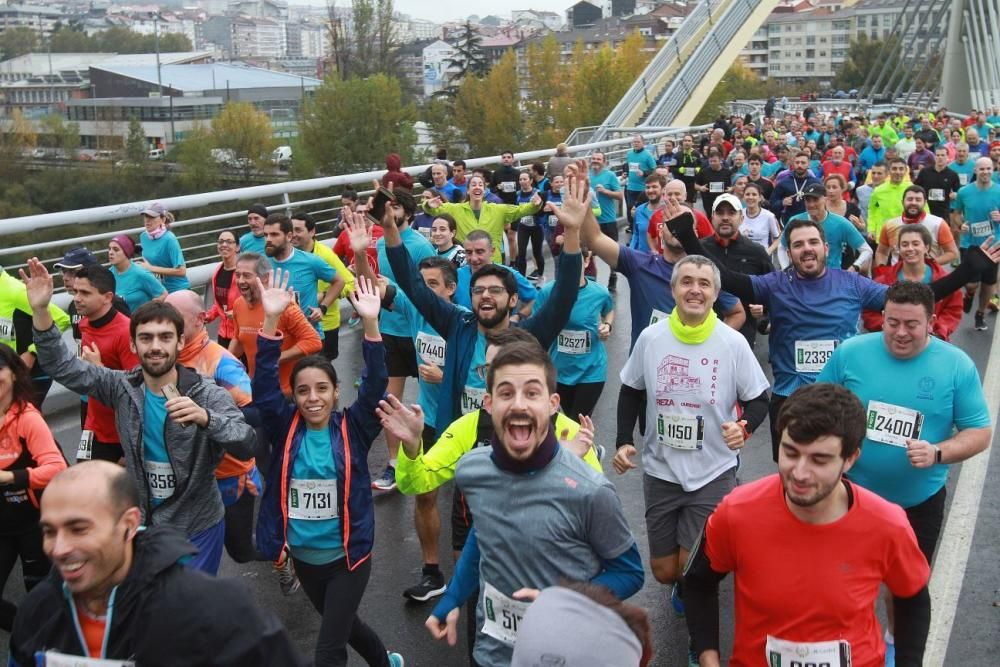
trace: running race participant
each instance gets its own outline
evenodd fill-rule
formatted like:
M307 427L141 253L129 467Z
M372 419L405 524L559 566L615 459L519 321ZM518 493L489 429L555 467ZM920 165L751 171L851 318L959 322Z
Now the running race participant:
M457 270L457 288L453 302L467 309L472 307L470 288L473 276L484 267L493 265L494 250L491 237L485 230L473 230L465 239L464 244L466 255L466 264ZM529 317L532 312L532 305L536 299L538 290L533 283L515 268L506 267L517 282L518 303L516 312L513 316L515 320ZM415 261L420 262L411 254Z
M497 265L484 266L470 280L472 313L442 301L420 280L410 255L400 239L393 220L387 215L383 221L388 256L400 287L421 314L448 343L439 404L432 424L438 432L443 432L459 415L480 409L486 385L477 369L485 360L486 332L521 325L533 334L544 348L550 347L567 322L578 292L579 273L582 269L579 230L591 201L586 183L579 183L573 178L563 206L557 214L565 228L565 243L552 297L546 306L525 320L513 321L511 315L517 304L517 282L508 268Z
M960 187L972 183L975 179L975 161L969 159L969 145L961 141L955 148L956 153L953 161L949 164L949 168L957 174Z
M521 273L527 275L527 263L528 243L531 243L535 269L528 277L535 281L544 274L544 265L543 246L545 239L543 227L539 225L535 215L525 215L514 223L517 229L517 242L518 254L513 266ZM515 204L522 205L530 202L537 192L532 181L530 173L526 172L519 175L519 187L515 197Z
M719 582L732 571L735 582L735 622L733 650L730 666L810 664L867 667L881 667L887 663L874 608L883 582L894 596L897 619L896 657L900 665L921 666L930 617L929 570L903 510L847 479L861 452L867 413L859 400L846 389L825 383L801 387L787 399L777 419L781 442L778 473L738 487L722 501L710 517L684 575L687 604L687 622L700 666L717 667L721 664L719 637ZM788 557L805 549L809 552L800 558Z
M585 271L594 259L589 249L583 249L584 266L580 276L578 295L565 328L561 330L548 351L557 370L557 389L563 411L574 418L578 415L591 416L603 390L607 373L607 354L604 343L610 335L614 320L614 304L608 290L594 280L587 278ZM540 309L552 296L554 282L549 282L540 290L535 306Z
M697 192L694 187L695 180L702 164L701 158L694 146L692 135L685 135L682 140L677 163L674 168L674 175L684 184L686 192L685 200L689 206L694 205Z
M636 206L632 215L632 236L627 247L641 252L650 253L651 249L649 243L648 234L650 219L655 212L661 207L663 189L666 184L664 178L658 174L654 173L645 178L645 195L646 201Z
M894 252L901 260L893 266L877 266L873 277L876 282L888 285L903 281L929 283L945 276L947 272L931 257L930 250L932 243L931 233L922 225L903 226L898 233L898 243ZM935 302L932 333L945 341L949 341L950 336L958 326L963 316L962 291L957 291ZM882 330L884 319L882 311L865 310L862 316L865 330L873 332Z
M265 315L261 302L261 296L257 286L257 280L267 280L272 268L270 261L264 256L254 253L243 253L238 257L235 276L241 295L233 305L233 316L236 327L236 336L230 343L228 350L237 358L244 358L251 379L255 371L257 333L263 323ZM282 334L282 353L279 359L279 376L281 391L291 396L290 375L295 362L303 357L318 353L322 350L322 343L315 329L308 321L300 308L291 308L281 316L278 327Z
M619 235L618 229L619 203L624 201L624 193L617 177L607 166L606 155L601 151L594 151L590 157L591 171L589 177L590 183L597 196L597 202L600 208L600 214L597 218L601 231L612 240L617 242ZM612 292L616 290L617 280L617 273L609 266L608 290Z
M868 207L867 223L869 232L874 240L880 238L881 229L885 221L901 216L903 212L903 198L904 192L909 185L908 171L905 161L897 157L886 160L888 168L889 179L873 190L869 200Z
M371 555L374 539L374 507L369 480L368 455L381 427L374 411L387 386L385 353L378 327L379 293L365 277L358 277L356 292L349 298L363 322L365 338L361 346L365 364L357 400L343 412L336 410L339 397L337 373L328 359L314 355L298 361L292 374L293 398L291 402L278 390L278 363L281 333L277 328L282 313L294 303L288 279L276 271L266 288L258 282L265 317L257 347L257 372L253 380L253 397L271 441L280 444L270 469L257 525L258 548L265 557L276 561L288 544L296 572L309 599L322 618L315 651L316 666L347 666L347 645L351 645L371 667L402 667L404 660L398 653L388 653L378 635L357 614L371 571Z
M131 238L124 234L119 234L112 238L108 245L108 253L109 267L116 280L116 294L127 303L129 312L152 300L162 300L167 296L167 291L159 280L138 262L133 262L136 247Z
M808 184L802 191L806 212L791 217L782 236L781 245L787 249L789 245L788 231L791 227L791 223L798 220L810 220L823 230L826 243L829 247L827 261L829 267L842 268L844 250L853 249L858 255L846 269L859 273L865 273L872 257L872 250L864 238L851 222L842 216L829 212L826 206L826 188L820 182Z
M767 414L768 382L746 341L738 333L720 324L711 306L720 290L720 274L710 258L689 255L677 263L670 283L677 305L667 320L650 326L642 333L620 375L622 384L618 402L618 430L614 468L620 475L636 467L633 428L638 417L646 423L643 445L643 483L652 572L661 584L674 584L670 600L677 614L685 613L680 578L704 522L722 498L735 488L740 451Z
M765 306L770 314L771 328L769 350L774 382L769 411L772 428L772 455L777 462L780 434L775 430L781 405L796 388L813 382L837 345L856 334L862 309L882 310L886 287L852 272L826 267L827 249L822 227L812 220L795 220L784 230L790 240L789 252L792 270L760 276L751 276L735 273L720 265L723 286L734 294ZM958 289L968 277L1000 257L1000 243L991 247L984 243L979 250L969 252L965 261L956 270L932 284L935 294L943 297ZM680 208L668 206L669 224L688 253L695 253L702 248L690 230L691 216Z
M448 590L425 624L434 637L455 644L460 607L479 588L474 659L481 667L509 666L520 620L540 590L565 578L605 585L618 599L627 599L641 588L644 576L639 552L612 483L559 444L550 420L559 407L554 368L546 352L535 343L514 343L503 347L492 362L487 375L488 391L483 401L497 429L489 447L478 449L459 460L455 483L465 496L478 525L471 531ZM383 403L379 414L386 420L388 403Z
M455 221L450 215L442 214L434 216L431 225L431 235L430 239L436 251L438 256L450 261L456 269L464 265L466 261L466 254L463 246L455 243L456 227Z
M51 565L42 548L42 536L39 527L39 503L42 492L54 476L68 466L40 411L31 402L32 386L29 369L11 347L0 345L0 472L0 520L3 526L3 534L0 538L0 593L4 589L15 564L20 559L25 590L29 592L48 575ZM0 629L10 633L18 607L13 602L0 598Z
M714 202L718 196L729 191L732 181L732 175L729 169L722 164L722 157L718 151L710 151L706 167L702 168L695 180L695 189L701 193L702 204L703 210L707 213L712 211Z
M782 223L787 223L792 217L805 211L804 191L807 186L819 183L818 179L811 175L809 171L809 155L803 152L798 152L792 161L793 169L787 176L777 179L774 190L770 199L770 209Z
M323 334L323 355L332 362L339 356L339 332L341 317L339 304L341 297L346 297L354 291L354 277L330 247L316 240L316 223L312 216L305 212L297 212L291 216L292 230L292 244L298 249L308 254L313 254L319 257L334 269L336 276L332 283L319 279L317 285L317 292L325 294L332 292L335 296L328 306L320 303L319 308L323 314L320 324Z
M875 188L884 183L887 177L887 167L884 162L877 162L869 172L869 181L859 186L855 189L855 194L858 206L861 212L861 216L866 225L866 235L871 236L867 229L868 215L871 196Z
M763 176L762 171L763 159L757 154L752 154L747 158L748 176L748 185L752 184L757 186L760 197L761 206L769 206L770 198L773 192L774 186L770 180Z
M940 145L934 152L935 160L932 168L924 168L914 180L914 184L923 187L927 193L928 205L932 214L945 220L949 220L952 201L956 198L958 189L963 186L956 172L948 167L948 152L946 147Z
M955 202L955 212L961 234L960 245L962 249L963 259L969 248L976 246L987 238L996 238L1000 229L1000 184L993 182L993 162L987 157L981 157L975 161L975 181L959 189ZM997 293L997 267L994 266L977 275L967 285L963 305L966 313L971 310L977 289L981 283L978 306L975 316L975 329L984 331L988 329L985 319L985 312L990 303L991 298Z
M205 326L205 303L199 295L188 289L168 295L166 302L177 309L184 321L185 343L178 355L178 362L213 380L217 385L228 391L236 406L240 408L248 424L254 427L262 426L257 410L252 404L251 381L241 362L219 344L211 341ZM255 499L260 493L263 483L254 458L239 460L227 452L215 472L216 479L225 509L225 524L224 547L229 556L238 564L261 559L254 546L252 534Z
M249 252L255 252L263 255L265 251L265 245L264 224L268 216L267 207L261 203L255 203L247 210L247 220L249 231L243 234L239 240L239 249L240 253Z
M223 230L218 236L217 245L221 261L217 269L213 274L207 291L212 295L212 306L206 314L206 324L218 319L220 320L217 336L217 343L223 347L228 347L229 343L235 335L235 324L232 318L232 306L240 295L238 286L234 276L238 254L238 243L234 234L228 230Z
M251 458L256 442L255 434L226 391L176 361L184 342L183 319L172 306L153 301L133 311L130 324L132 346L141 364L130 371L119 371L92 365L75 357L64 345L47 308L52 296L52 278L36 258L28 260L28 273L22 272L33 313L34 338L41 362L56 380L76 393L87 393L115 410L115 422L129 476L138 483L145 525L169 524L183 531L200 551L189 565L215 575L218 569L224 541L224 509L214 474L226 450L242 461Z
M516 192L518 188L518 184L520 173L514 166L514 156L512 151L508 150L504 150L501 154L501 166L494 171L490 180L492 191L498 195L504 204L515 204Z
M115 292L115 279L111 272L102 266L96 264L79 268L73 281L75 310L82 318L79 324L81 335L79 354L83 360L114 370L130 371L140 363L131 345L130 318L113 308ZM77 462L93 458L118 463L122 458L122 448L116 427L114 407L103 403L95 397L88 397L87 413L76 454Z
M144 229L140 234L139 241L142 251L141 257L135 259L135 262L160 279L163 283L163 287L169 292L191 288L187 278L185 261L180 243L169 227L169 223L173 221L173 216L158 202L151 205L142 212Z
M773 254L778 246L781 232L776 217L768 210L761 207L766 199L762 190L756 183L748 183L744 193L743 202L745 206L743 220L739 228L740 235L759 245L766 251L769 256Z
M624 198L626 215L630 229L634 234L634 211L642 200L646 184L646 178L653 174L656 168L656 159L645 147L642 135L637 134L632 137L632 148L626 153L625 166L627 170L627 180L625 185Z
M9 663L10 667L33 667L37 665L202 665L216 667L295 667L307 665L274 613L259 608L244 584L233 578L213 578L182 564L198 551L179 530L170 526L143 527L143 499L125 470L106 461L90 461L71 467L51 481L41 502L41 525L45 552L54 564L54 573L28 594L20 608L11 637Z
M920 185L911 185L903 193L903 213L901 217L888 220L883 225L875 255L875 268L882 267L899 262L899 255L895 250L898 245L900 231L908 225L918 224L927 229L933 241L928 250L931 256L942 266L948 266L959 257L958 247L952 234L951 228L947 220L925 211L927 200L926 193Z

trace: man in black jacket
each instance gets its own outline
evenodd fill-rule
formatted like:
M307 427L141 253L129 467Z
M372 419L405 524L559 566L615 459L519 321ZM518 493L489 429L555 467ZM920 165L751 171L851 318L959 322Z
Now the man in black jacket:
M723 264L732 271L752 275L761 275L771 272L774 268L770 257L760 245L740 235L739 228L743 220L743 210L740 200L734 195L727 193L719 196L715 201L712 212L712 223L716 234L702 241L705 252L715 260ZM757 331L757 321L752 314L753 309L757 311L759 317L763 307L758 305L755 309L750 303L743 302L743 307L747 314L746 319L740 331L752 348L754 344Z
M513 166L514 160L513 152L509 150L505 150L501 155L501 166L493 172L490 182L492 192L501 198L503 203L512 205L517 203L517 199L518 179L520 175L520 171Z
M51 481L40 504L44 551L54 564L51 575L27 596L16 617L10 644L10 666L29 667L36 664L36 654L41 652L59 664L67 664L76 656L123 661L122 665L177 666L305 665L280 622L271 612L258 609L246 589L238 581L214 578L181 564L197 551L181 532L166 525L145 529L141 525L138 491L124 469L106 461L90 461L71 467Z

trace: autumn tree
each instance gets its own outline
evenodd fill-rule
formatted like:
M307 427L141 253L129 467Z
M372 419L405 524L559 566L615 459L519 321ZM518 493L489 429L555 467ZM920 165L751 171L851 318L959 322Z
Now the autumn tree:
M567 97L569 68L561 64L561 47L554 35L550 33L541 42L530 45L527 51L527 62L530 75L527 82L528 96L524 101L525 123L528 136L527 141L532 146L553 146L564 138L565 134L559 127L558 117L561 104Z
M231 151L233 163L242 174L244 181L248 181L253 170L265 167L274 143L272 127L268 115L258 110L250 102L228 102L212 122L213 145L217 148Z
M203 125L198 124L185 134L184 138L177 147L175 153L176 161L181 165L180 180L186 191L208 191L216 188L221 180L220 167L211 153L214 141L211 130Z
M26 27L16 27L0 31L0 60L6 60L30 53L38 47L38 35L33 29Z
M313 98L304 100L299 132L303 163L321 173L336 174L384 168L384 157L389 153L399 153L405 166L412 158L416 136L413 126L416 115L415 106L404 101L399 81L383 74L375 74L365 79L355 78L344 80L330 75L316 91ZM297 174L302 173L295 163L299 160L297 151L293 163Z
M143 127L138 117L131 115L129 121L128 132L125 145L125 158L128 163L136 166L145 164L148 152L148 145Z
M466 21L456 44L454 46L456 54L444 61L445 71L450 73L447 86L434 95L449 99L455 99L462 83L468 77L482 78L488 74L490 67L489 60L482 46L482 36Z
M377 73L396 76L400 61L396 52L398 45L398 32L393 20L394 0L351 0L350 25L342 17L334 2L328 2L328 40L331 46L333 69L341 79L364 77Z
M443 99L434 97L425 101L420 111L420 117L426 124L431 140L436 148L443 149L452 154L461 141L460 132L455 125L453 106Z
M523 145L526 134L521 116L516 54L510 49L484 79L468 75L463 82L455 100L454 119L471 150L478 155L491 155Z
M851 42L844 60L833 81L834 88L844 90L859 88L863 85L870 73L878 73L885 65L887 73L895 72L900 67L901 45L898 36L891 35L884 40L870 38L864 33L860 33L857 39ZM874 78L869 84L875 84Z
M11 113L9 121L0 135L0 177L18 177L22 171L25 154L37 145L37 136L30 122L24 116L20 109L16 109Z

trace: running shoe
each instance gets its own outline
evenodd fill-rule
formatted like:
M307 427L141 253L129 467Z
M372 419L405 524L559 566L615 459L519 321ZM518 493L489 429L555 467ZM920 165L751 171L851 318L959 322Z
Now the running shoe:
M993 295L988 304L989 311L995 313L1000 312L1000 295Z
M292 596L300 587L300 583L295 573L293 562L286 547L282 552L281 556L278 561L274 562L273 567L278 577L281 590L285 596Z
M532 273L527 276L528 279L533 281L541 278L543 274L542 273L542 272L537 269L535 269Z
M675 613L679 617L685 617L685 607L683 599L682 599L678 584L674 584L672 590L670 599L671 605Z
M693 639L689 639L688 660L688 667L700 667L699 655L695 652L693 644Z
M442 572L432 573L424 572L418 584L407 589L403 592L403 596L410 600L418 602L425 602L429 600L440 596L445 592L447 587Z
M594 445L596 454L598 461L602 461L606 452L606 448L602 445Z
M405 667L405 661L401 654L393 652L387 651L387 654L390 667Z
M372 482L371 487L373 490L386 491L391 491L396 488L395 471L394 467L390 465L387 465L381 476Z
M977 312L975 315L975 322L974 329L980 331L984 331L989 330L985 320L985 314L981 312Z
M971 312L972 307L974 298L974 295L970 295L967 291L963 297L963 312L967 313Z

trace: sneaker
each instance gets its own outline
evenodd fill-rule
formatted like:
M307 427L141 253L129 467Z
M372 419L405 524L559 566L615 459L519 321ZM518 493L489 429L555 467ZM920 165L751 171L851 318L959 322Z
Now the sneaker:
M695 652L693 645L693 639L689 639L688 660L688 667L700 667L699 655Z
M425 602L429 600L440 596L445 592L447 587L442 573L429 573L425 571L422 575L420 582L416 585L406 589L403 593L404 597L410 600L418 602Z
M994 294L991 298L988 304L989 311L995 313L1000 312L1000 296Z
M390 667L405 667L405 661L401 654L393 652L387 651L388 660Z
M989 330L985 320L985 314L982 312L976 312L975 317L975 323L974 328L978 331L984 331Z
M361 323L361 318L356 312L352 314L347 323L350 328L353 328L357 326Z
M963 298L963 312L967 313L971 312L972 307L974 298L974 295L966 292Z
M387 466L380 477L372 482L371 488L375 490L386 491L391 491L396 488L395 473L395 468L391 466Z
M286 547L282 552L280 559L272 565L278 577L281 590L284 596L292 596L300 587L300 583L295 573L293 562Z
M892 644L886 643L885 663L885 667L895 667L895 647L893 642Z
M670 600L671 604L676 615L679 617L685 616L685 606L679 590L678 584L675 584L672 589Z
M526 277L530 280L537 280L541 278L543 273L536 268L532 273Z

